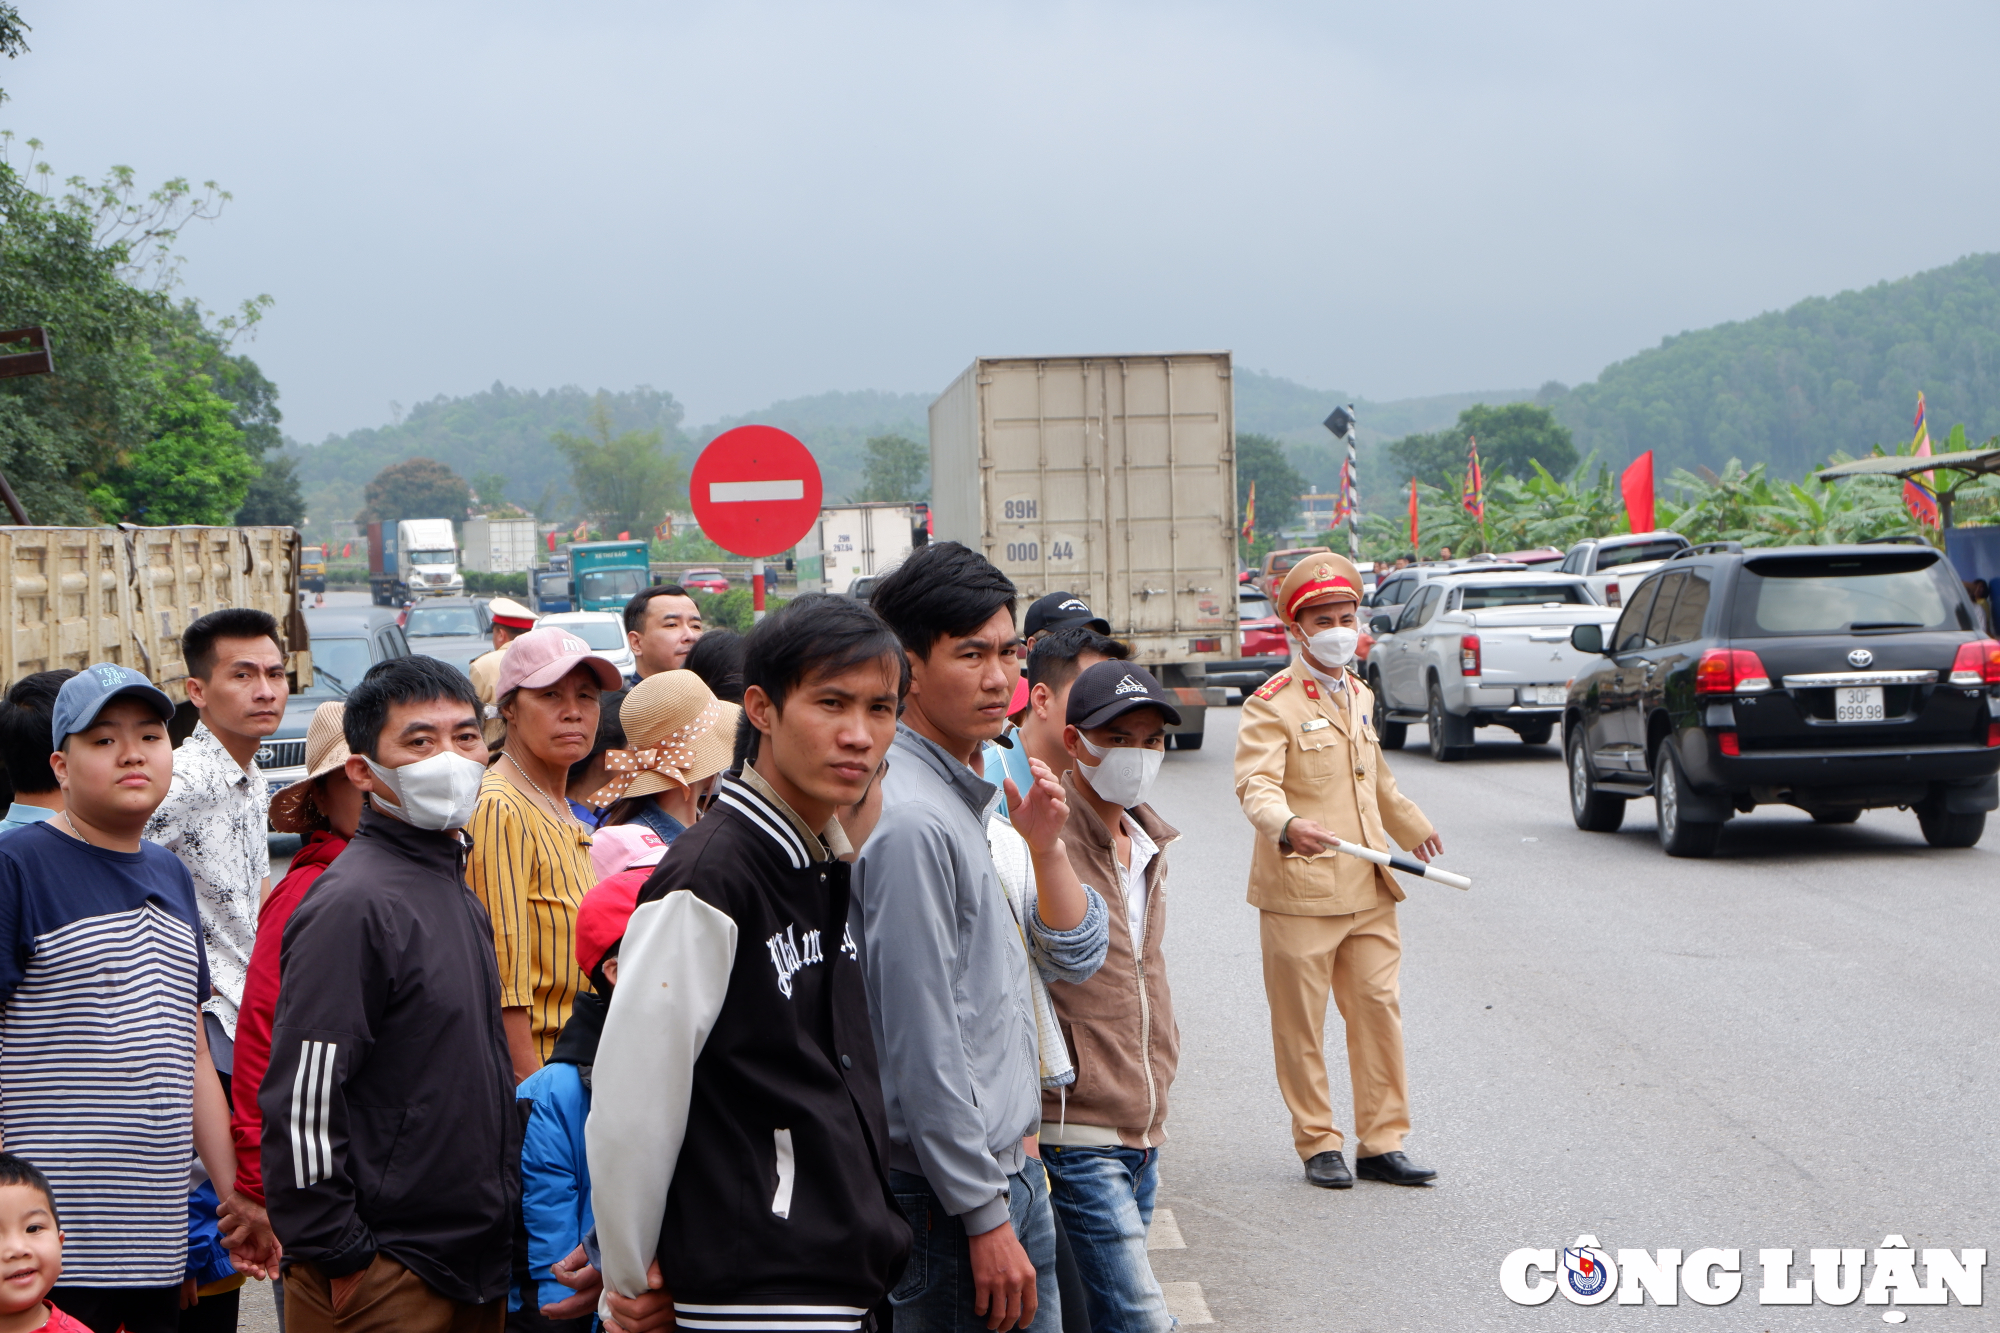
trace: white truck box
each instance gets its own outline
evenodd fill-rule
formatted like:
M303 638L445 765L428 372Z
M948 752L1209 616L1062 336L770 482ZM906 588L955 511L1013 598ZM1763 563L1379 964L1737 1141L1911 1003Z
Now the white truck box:
M463 556L465 568L474 571L492 573L524 572L534 567L541 544L538 521L531 519L497 519L481 516L466 520L463 531Z
M1229 352L1062 358L982 358L974 362L929 408L935 539L959 541L982 552L1015 582L1024 608L1043 593L1066 590L1082 597L1182 701L1181 749L1199 746L1206 704L1223 702L1222 690L1204 685L1205 664L1236 658L1238 650L1235 462Z
M797 549L801 592L828 592L847 595L856 579L880 574L905 558L917 543L917 536L926 529L927 505L897 502L868 502L826 507Z

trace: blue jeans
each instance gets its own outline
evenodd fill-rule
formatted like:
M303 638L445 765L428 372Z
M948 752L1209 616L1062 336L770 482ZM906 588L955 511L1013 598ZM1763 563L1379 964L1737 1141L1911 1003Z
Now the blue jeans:
M1117 1147L1074 1147L1044 1145L1042 1150L1051 1181L1053 1204L1059 1213L1087 1291L1091 1333L1166 1333L1173 1325L1146 1252L1146 1234L1153 1215L1158 1185L1158 1150Z
M987 1318L974 1315L975 1288L968 1241L961 1219L950 1214L922 1176L891 1169L891 1189L913 1232L912 1251L902 1278L890 1295L895 1333L987 1333ZM1009 1176L1009 1213L1015 1235L1036 1268L1038 1309L1028 1333L1059 1333L1061 1326L1060 1296L1055 1271L1055 1237L1047 1174L1040 1163L1030 1158L1021 1173Z

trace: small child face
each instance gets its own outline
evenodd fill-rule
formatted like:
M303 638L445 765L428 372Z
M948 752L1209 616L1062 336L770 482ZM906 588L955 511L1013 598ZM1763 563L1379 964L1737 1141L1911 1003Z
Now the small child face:
M62 1238L47 1198L40 1190L28 1184L0 1185L0 1314L13 1315L32 1308L45 1298L62 1273Z

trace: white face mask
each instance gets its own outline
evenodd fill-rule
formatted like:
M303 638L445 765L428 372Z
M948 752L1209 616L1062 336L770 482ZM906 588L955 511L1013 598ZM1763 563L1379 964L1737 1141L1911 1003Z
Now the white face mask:
M1359 630L1351 627L1334 627L1314 634L1306 640L1306 645L1312 656L1322 665L1330 668L1346 666L1353 658L1358 644Z
M1098 795L1124 808L1131 808L1144 801L1159 772L1164 756L1163 750L1135 747L1100 748L1078 733L1083 747L1101 762L1094 765L1077 760L1077 767Z
M439 830L465 828L474 813L486 768L475 760L449 751L398 768L386 768L363 756L374 778L396 798L398 805L382 799L373 802L374 808L420 829Z

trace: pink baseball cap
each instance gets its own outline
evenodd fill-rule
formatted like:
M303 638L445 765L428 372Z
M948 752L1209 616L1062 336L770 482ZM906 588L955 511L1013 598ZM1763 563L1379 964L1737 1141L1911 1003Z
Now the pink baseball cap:
M547 626L521 635L504 647L495 694L502 697L518 688L538 689L556 683L579 665L588 666L604 691L622 689L624 679L614 664L604 657L595 654L583 640L559 626Z
M668 844L650 829L640 824L623 824L593 830L590 855L594 874L601 881L632 867L656 865L668 852Z

